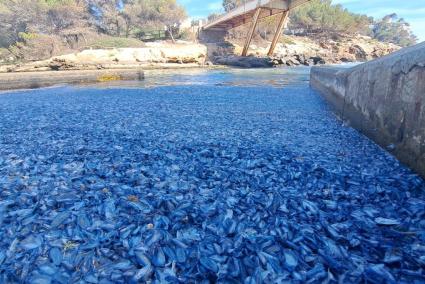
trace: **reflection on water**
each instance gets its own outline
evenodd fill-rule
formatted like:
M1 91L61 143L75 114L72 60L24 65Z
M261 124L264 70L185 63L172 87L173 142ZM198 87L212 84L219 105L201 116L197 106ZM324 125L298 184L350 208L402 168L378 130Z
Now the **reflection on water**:
M86 87L88 86L110 88L120 88L124 87L135 88L145 88L161 86L193 85L220 86L237 86L242 87L263 86L282 87L290 85L306 84L309 79L309 74L310 68L306 67L296 67L292 68L255 69L217 69L213 70L205 69L160 70L145 71L145 79L142 81L118 81L83 85Z

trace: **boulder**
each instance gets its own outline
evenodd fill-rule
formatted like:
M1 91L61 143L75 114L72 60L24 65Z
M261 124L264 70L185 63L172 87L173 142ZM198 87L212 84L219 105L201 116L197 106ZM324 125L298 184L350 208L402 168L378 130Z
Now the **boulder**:
M63 70L67 70L74 69L76 66L73 64L71 64L64 59L54 59L48 63L48 67L52 70L56 71Z
M263 58L251 56L247 57L237 56L220 56L214 58L214 63L216 64L230 66L234 67L249 68L266 68L273 67L276 65L272 59L268 58Z
M326 64L326 63L325 59L319 56L312 56L314 57L310 57L310 61L311 60L313 61L313 65L321 65Z

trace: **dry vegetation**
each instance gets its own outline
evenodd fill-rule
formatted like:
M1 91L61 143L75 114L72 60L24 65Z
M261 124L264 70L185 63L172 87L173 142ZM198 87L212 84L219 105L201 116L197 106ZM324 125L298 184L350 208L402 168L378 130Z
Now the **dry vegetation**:
M186 17L186 13L183 7L177 4L176 0L17 0L0 0L0 64L22 61L30 61L43 59L88 48L143 47L142 36L159 30L173 41L176 37L191 41L196 40L196 33L178 28ZM291 14L287 33L315 38L325 36L331 41L340 35L353 34L367 35L376 40L406 46L416 43L416 38L411 32L408 23L393 14L379 20L349 12L340 5L332 5L331 0L313 0L310 4L299 7ZM265 44L272 39L276 26L277 17L270 17L260 22L254 41L257 45ZM231 30L229 37L230 41L242 45L250 24ZM223 0L223 8L228 9L239 4L241 0ZM283 38L282 43L291 44L291 39Z
M173 40L179 33L178 25L186 18L185 10L174 0L127 0L118 2L114 0L0 0L0 58L0 62L8 62L13 56L13 60L26 61L37 60L86 48L140 47L144 44L138 39L142 32L166 28L168 36Z

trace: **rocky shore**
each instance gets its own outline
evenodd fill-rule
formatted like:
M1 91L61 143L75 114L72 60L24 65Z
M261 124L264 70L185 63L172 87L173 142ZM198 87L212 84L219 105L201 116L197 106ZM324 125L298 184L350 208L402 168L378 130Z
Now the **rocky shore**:
M210 47L209 56L214 63L240 67L262 67L285 66L294 66L303 65L307 66L331 64L337 64L353 62L363 62L375 59L399 50L399 46L389 43L379 42L368 37L364 36L356 36L344 35L334 36L334 40L327 37L305 37L285 35L282 39L281 43L277 45L274 56L267 58L270 42L259 42L256 44L252 44L249 53L250 57L246 58L235 56L235 54L241 54L242 48L242 43L234 41L230 41L218 44L214 47Z
M294 66L303 65L307 66L353 62L359 62L371 60L393 52L401 48L393 44L379 42L368 37L362 36L340 36L333 39L316 37L316 38L285 35L277 46L273 57L268 57L267 53L270 42L257 42L252 45L248 57L240 57L242 46L236 41L229 40L225 42L210 44L190 43L181 41L175 44L164 42L147 43L145 47L135 48L89 49L65 55L53 57L47 60L0 66L0 73L11 72L55 71L74 70L123 69L133 68L157 69L196 67L219 65L246 68L260 68L282 66Z
M161 69L183 67L198 67L206 64L207 48L205 45L183 42L175 44L164 42L147 43L146 47L136 48L93 49L89 49L74 53L60 56L56 56L46 60L25 63L0 66L0 73L5 72L23 72L46 71L85 70L114 69L121 69L142 68L144 69L157 68Z

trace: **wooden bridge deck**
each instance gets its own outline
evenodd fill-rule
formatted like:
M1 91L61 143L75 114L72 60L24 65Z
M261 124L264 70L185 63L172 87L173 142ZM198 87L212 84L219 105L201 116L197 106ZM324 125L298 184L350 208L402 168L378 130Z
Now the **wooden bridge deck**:
M203 30L229 30L244 24L249 23L253 20L255 15L258 8L262 8L260 13L258 17L258 20L277 14L290 10L305 3L311 0L245 0L242 4L206 24L203 28Z

